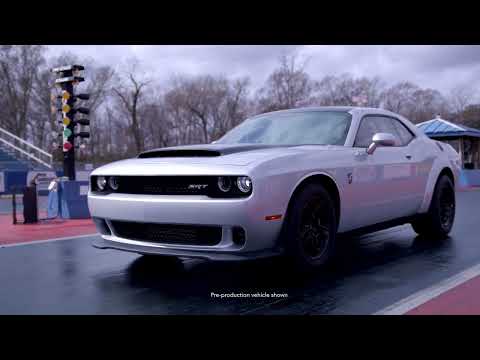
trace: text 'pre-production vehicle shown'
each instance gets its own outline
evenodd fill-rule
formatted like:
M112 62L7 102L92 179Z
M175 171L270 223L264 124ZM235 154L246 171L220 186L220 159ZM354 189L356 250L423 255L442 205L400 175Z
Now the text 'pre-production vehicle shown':
M381 109L353 107L320 107L288 110L257 115L244 121L213 144L172 147L143 152L136 158L115 162L96 169L91 176L88 200L90 212L102 236L93 244L99 248L109 248L146 254L183 257L197 257L215 260L239 260L283 254L294 264L303 269L311 269L326 263L334 252L337 234L355 231L367 232L410 222L417 233L434 238L446 237L452 228L455 214L455 193L459 170L459 156L450 145L431 140L404 117Z

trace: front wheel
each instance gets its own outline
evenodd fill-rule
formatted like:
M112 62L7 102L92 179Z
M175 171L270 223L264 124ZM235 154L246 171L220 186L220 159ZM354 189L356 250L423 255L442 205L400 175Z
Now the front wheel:
M426 214L420 216L411 223L412 227L417 234L425 236L439 238L441 239L447 237L453 226L455 215L455 208L456 206L454 185L449 177L443 174L438 180L434 190L429 210Z
M336 227L335 205L329 193L319 184L310 184L301 190L295 197L287 215L282 234L283 242L285 246L286 254L287 259L298 269L302 271L309 271L325 265L331 258L335 250Z

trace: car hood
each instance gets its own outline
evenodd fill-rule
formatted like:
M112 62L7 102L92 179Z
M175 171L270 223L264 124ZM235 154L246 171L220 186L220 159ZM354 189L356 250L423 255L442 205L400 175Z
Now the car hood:
M98 168L91 174L96 175L126 175L131 174L146 175L158 173L175 175L190 174L239 174L239 167L253 166L264 161L280 157L313 150L335 150L344 149L344 146L302 145L268 145L248 144L236 145L208 144L204 145L179 146L150 150L142 153L136 158L118 161Z

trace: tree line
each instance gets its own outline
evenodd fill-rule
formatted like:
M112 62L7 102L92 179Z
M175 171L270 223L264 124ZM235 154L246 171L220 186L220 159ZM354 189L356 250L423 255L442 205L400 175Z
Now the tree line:
M91 137L86 147L78 152L78 160L97 164L133 156L146 149L169 146L212 142L251 115L264 112L304 106L314 106L357 105L384 108L400 114L415 123L429 120L440 114L445 118L474 127L480 128L480 104L476 102L477 90L472 85L459 86L446 95L432 88L423 88L407 80L390 85L378 77L356 77L349 73L313 78L306 70L308 60L302 59L296 54L281 56L264 83L260 88L254 89L250 77L233 78L223 75L201 74L196 76L176 75L166 82L160 82L152 76L138 60L132 59L115 67L96 63L93 58L81 58L71 52L55 57L46 57L47 47L39 45L0 45L0 126L61 158L59 131L59 115L52 111L51 96L59 91L54 85L54 75L49 71L53 67L76 63L84 65L86 81L80 85L78 91L90 93L91 97L86 106L91 109L90 120Z

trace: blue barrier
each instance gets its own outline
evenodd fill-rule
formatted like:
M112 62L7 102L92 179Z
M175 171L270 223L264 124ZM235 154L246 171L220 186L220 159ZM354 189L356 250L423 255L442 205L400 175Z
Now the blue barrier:
M62 218L73 219L81 219L90 218L87 200L88 185L88 181L60 181L58 184L58 195L60 199L60 214Z
M90 218L87 200L88 185L88 181L67 181L59 181L54 189L49 192L48 196L47 217L52 218L59 217L67 219L81 219Z
M4 174L4 184L5 189L4 193L10 194L13 193L13 189L16 187L17 188L26 186L27 175L27 171L5 171Z
M480 170L476 170L462 169L460 173L460 182L462 186L468 186L466 187L476 186L480 186Z

